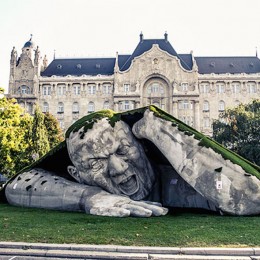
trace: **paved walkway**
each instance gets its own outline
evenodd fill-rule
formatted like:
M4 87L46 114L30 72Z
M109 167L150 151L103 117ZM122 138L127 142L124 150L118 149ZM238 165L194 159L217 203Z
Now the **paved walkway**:
M168 247L136 247L107 245L87 245L65 244L26 243L19 242L0 242L0 260L39 260L46 259L50 260L65 259L71 259L75 260L84 259L120 259L124 260L131 259L143 260L152 259L160 259L164 260L169 259L184 259L189 260L194 259L207 260L211 259L212 260L260 260L260 248L190 248Z

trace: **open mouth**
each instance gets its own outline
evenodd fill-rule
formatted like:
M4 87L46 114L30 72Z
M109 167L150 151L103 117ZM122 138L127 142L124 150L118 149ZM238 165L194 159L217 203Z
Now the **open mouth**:
M130 196L137 192L139 188L139 186L135 175L132 175L120 182L119 187L120 191L124 194L128 196Z

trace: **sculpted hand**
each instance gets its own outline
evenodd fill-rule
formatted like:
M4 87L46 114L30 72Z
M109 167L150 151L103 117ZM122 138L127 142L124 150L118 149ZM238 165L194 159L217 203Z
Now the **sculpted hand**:
M164 208L160 203L152 202L140 201L136 201L132 200L127 197L118 195L111 194L106 192L102 192L95 195L89 200L85 201L85 211L93 215L111 216L120 217L134 216L139 217L144 217L157 216L166 215L169 209Z

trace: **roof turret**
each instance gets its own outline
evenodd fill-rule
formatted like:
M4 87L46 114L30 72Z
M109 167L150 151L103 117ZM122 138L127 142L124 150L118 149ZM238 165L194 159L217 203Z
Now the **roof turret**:
M31 36L30 40L25 43L23 47L24 48L34 48L35 46L34 42L32 40L32 33Z

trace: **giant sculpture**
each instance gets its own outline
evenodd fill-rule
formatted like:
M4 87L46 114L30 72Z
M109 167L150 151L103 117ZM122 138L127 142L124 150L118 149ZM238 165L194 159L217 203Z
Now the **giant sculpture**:
M66 133L66 140L35 163L18 174L10 180L4 189L6 199L10 204L28 207L36 207L62 210L81 211L94 215L117 216L135 216L144 217L165 215L169 208L200 208L218 212L222 214L243 215L260 214L260 178L259 167L247 161L163 111L153 106L150 106L122 113L115 113L109 110L97 112L84 117L72 125Z

